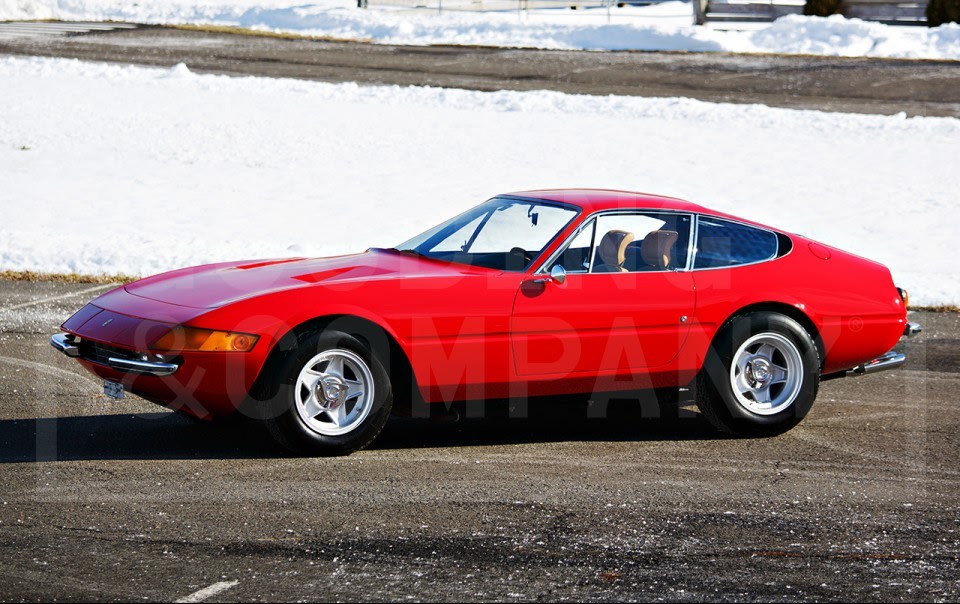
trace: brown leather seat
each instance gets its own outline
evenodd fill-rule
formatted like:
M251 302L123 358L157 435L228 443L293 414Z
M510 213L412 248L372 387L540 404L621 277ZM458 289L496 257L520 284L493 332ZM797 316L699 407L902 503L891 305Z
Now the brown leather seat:
M678 239L678 232L673 231L658 230L648 233L641 244L640 256L642 260L648 267L659 270L665 270L671 268L671 264L673 248Z
M627 246L635 240L635 235L630 232L619 230L610 230L603 236L597 249L597 256L592 272L628 272L623 266L626 255Z

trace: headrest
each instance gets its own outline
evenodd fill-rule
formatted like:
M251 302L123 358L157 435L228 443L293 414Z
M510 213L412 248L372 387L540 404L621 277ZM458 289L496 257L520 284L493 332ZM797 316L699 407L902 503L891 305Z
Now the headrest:
M598 247L598 254L600 259L603 264L609 265L617 267L621 267L625 259L626 248L635 238L634 234L630 232L619 230L611 230L604 235Z
M647 265L655 267L659 269L665 269L670 267L673 248L678 239L678 232L672 231L657 230L646 235L641 245L641 258Z

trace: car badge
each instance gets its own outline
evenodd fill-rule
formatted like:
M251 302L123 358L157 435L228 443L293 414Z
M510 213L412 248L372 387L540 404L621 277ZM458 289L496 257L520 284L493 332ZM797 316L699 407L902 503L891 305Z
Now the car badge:
M107 319L105 322L103 322L101 326L104 327L105 327L113 321L113 318L109 318L111 319Z

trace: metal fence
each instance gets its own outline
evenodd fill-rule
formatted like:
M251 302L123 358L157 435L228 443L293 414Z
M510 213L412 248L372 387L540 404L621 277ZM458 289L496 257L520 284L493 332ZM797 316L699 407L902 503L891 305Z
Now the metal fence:
M660 3L664 0L356 0L360 8L375 7L430 11L497 12L515 12L522 14L531 11L554 10L556 15L567 14L573 16L587 11L596 13L597 9L605 11L609 20L613 8L633 5L642 6ZM802 14L805 0L691 0L693 23L704 24L708 22L738 24L756 22L769 22L786 15ZM926 0L841 0L839 14L847 17L898 25L926 25ZM644 19L656 18L675 19L676 15L643 14ZM640 15L620 13L617 18Z
M575 10L598 9L607 9L631 5L638 5L643 6L657 3L663 0L358 0L358 7L388 7L442 11L498 12L515 11L523 12L531 10L556 9Z

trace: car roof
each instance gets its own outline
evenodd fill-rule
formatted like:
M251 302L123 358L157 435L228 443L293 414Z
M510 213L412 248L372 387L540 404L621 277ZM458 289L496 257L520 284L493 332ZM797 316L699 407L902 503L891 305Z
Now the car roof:
M544 189L515 192L504 195L509 196L529 198L566 203L581 207L588 214L593 212L611 209L645 208L697 212L712 212L697 204L676 198L629 191L598 189Z

